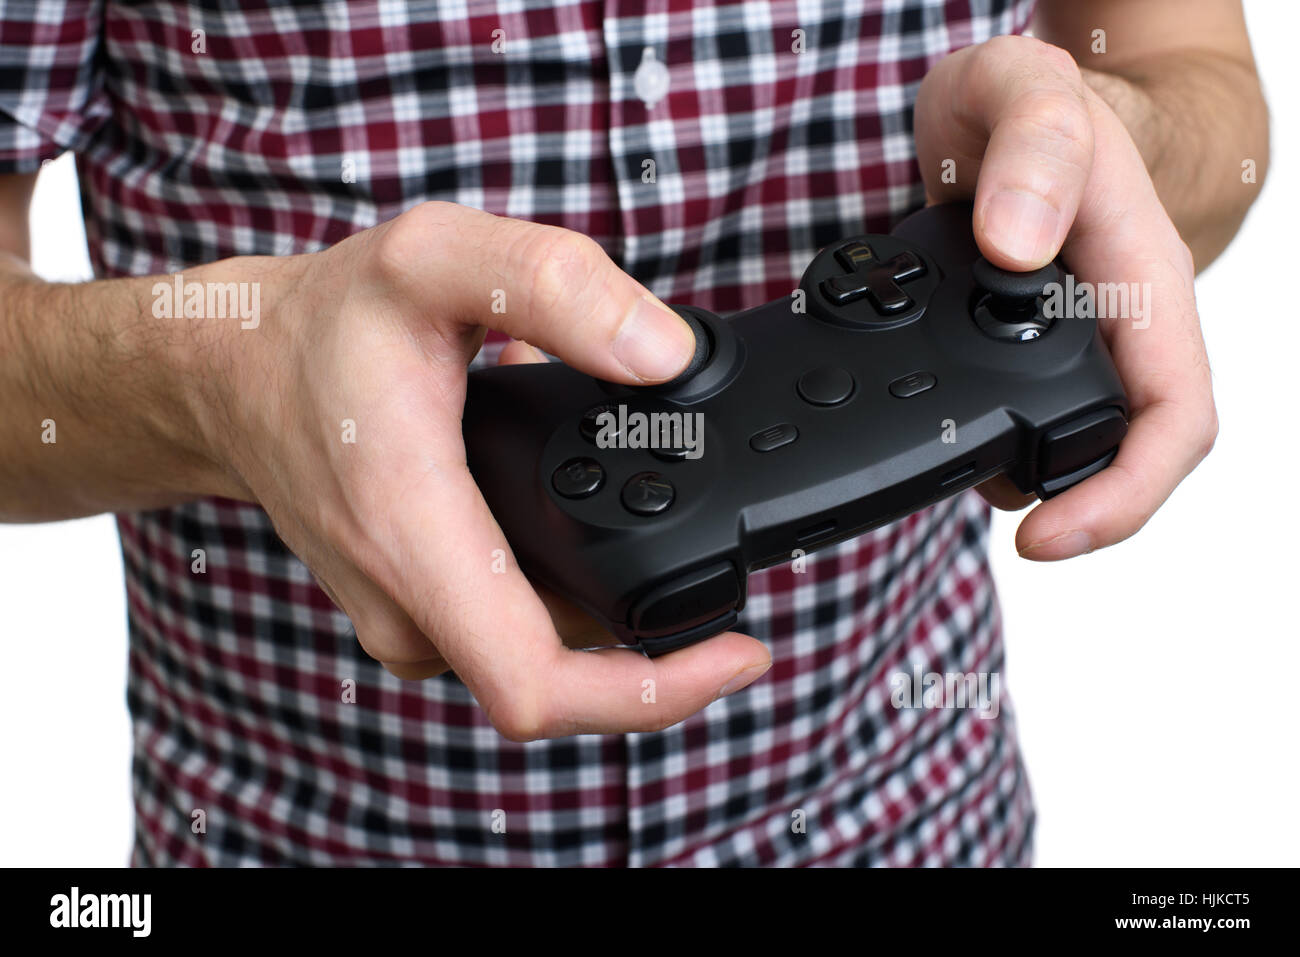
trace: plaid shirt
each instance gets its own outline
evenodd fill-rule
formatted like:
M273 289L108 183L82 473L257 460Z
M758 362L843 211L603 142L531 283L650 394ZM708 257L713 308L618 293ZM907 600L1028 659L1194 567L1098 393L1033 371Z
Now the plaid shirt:
M787 294L818 247L849 234L884 230L923 201L911 138L911 107L922 75L948 51L1026 26L1027 0L718 0L441 0L437 2L5 2L0 15L0 172L27 172L66 149L77 151L92 262L100 276L160 273L229 256L314 251L432 198L583 231L661 298L728 313ZM134 730L135 864L1021 864L1029 859L1033 812L1007 700L992 719L972 709L906 709L891 704L891 679L900 673L1001 673L1000 619L986 557L988 509L970 493L808 558L805 572L785 565L752 575L741 627L769 644L775 663L764 679L667 731L515 744L501 739L454 676L403 684L361 652L349 626L257 507L217 499L119 517L131 617L128 697ZM649 57L667 68L667 91L643 101L636 72ZM194 548L206 550L206 572L192 571Z

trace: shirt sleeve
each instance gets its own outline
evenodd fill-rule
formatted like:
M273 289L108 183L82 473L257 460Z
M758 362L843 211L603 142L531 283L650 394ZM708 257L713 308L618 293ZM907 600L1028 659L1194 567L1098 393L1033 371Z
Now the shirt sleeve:
M43 162L69 150L81 150L108 113L108 103L103 89L100 50L104 0L0 0L0 173L27 173L37 171Z

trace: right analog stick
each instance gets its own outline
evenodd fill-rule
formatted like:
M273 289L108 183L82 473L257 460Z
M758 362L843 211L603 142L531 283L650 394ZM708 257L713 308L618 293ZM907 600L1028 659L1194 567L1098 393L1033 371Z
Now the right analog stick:
M1043 313L1043 298L1047 284L1059 282L1060 273L1054 262L1031 272L1017 272L998 268L982 257L972 264L972 275L981 290L974 303L974 320L987 335L1003 341L1022 342L1037 338L1051 326L1051 320Z

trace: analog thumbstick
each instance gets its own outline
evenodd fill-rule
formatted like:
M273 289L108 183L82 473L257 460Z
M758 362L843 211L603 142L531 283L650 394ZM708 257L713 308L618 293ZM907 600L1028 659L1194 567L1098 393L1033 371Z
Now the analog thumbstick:
M1031 272L1016 272L996 267L981 257L972 264L972 274L981 291L975 300L974 320L986 334L1003 341L1023 342L1035 339L1050 327L1052 321L1043 314L1043 298L1047 284L1060 282L1059 268L1053 263Z
M712 354L712 338L710 332L701 320L693 314L692 310L682 307L675 307L675 311L690 326L695 338L695 351L690 361L684 369L666 385L680 385L690 380L704 368Z
M743 363L745 351L743 342L735 335L729 324L706 310L691 306L669 305L691 329L695 339L694 353L684 369L669 381L653 385L626 387L609 385L605 390L616 396L629 390L651 395L680 404L690 404L717 393L735 378Z

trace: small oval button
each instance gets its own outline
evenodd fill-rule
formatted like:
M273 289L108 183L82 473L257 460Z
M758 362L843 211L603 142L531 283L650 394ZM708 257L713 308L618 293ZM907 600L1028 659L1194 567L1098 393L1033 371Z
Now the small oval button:
M768 452L794 442L798 436L798 430L794 425L786 423L780 423L761 430L752 435L749 441L751 448L758 452Z
M929 390L937 384L937 379L932 373L921 371L894 380L888 387L890 393L899 398L908 398Z

